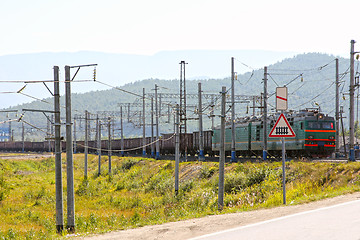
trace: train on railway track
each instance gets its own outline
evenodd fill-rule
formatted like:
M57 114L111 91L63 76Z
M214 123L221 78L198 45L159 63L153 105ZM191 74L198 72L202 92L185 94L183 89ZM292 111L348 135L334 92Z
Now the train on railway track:
M297 112L288 112L284 114L295 133L296 137L286 139L286 151L288 156L293 157L325 157L331 155L335 150L335 122L333 117L323 114L317 109L307 109ZM261 115L236 119L235 143L236 157L262 156L264 133L264 126ZM0 151L4 151L19 152L23 151L40 152L53 151L54 147L54 141L34 142L29 142L16 141L12 142L0 142ZM143 150L143 137L137 138L123 138L123 148L121 148L121 139L115 139L111 141L111 150L113 154L142 154ZM210 156L214 156L219 154L220 142L220 126L212 130L203 131L204 141L204 154ZM194 132L180 135L180 152L185 152L190 155L196 155L199 151L199 132ZM175 154L175 137L174 133L162 134L159 142L161 155ZM270 156L277 156L281 155L281 142L280 138L268 138L268 152ZM228 156L231 152L231 123L227 122L225 132L225 151ZM268 115L267 133L269 133L275 123L278 116L277 114ZM73 143L75 152L84 152L84 141L78 141ZM156 147L151 148L151 137L146 137L146 154L151 155ZM97 153L97 141L88 141L88 152ZM108 144L108 140L102 140L101 145L102 153L107 155ZM62 142L62 149L65 150L65 142Z

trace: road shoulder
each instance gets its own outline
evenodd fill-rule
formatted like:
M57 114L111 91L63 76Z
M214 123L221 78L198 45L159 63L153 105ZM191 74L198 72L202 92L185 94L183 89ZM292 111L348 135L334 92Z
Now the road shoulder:
M272 219L297 213L334 205L360 199L360 192L343 195L337 197L325 199L319 201L298 205L283 206L269 209L263 209L251 211L220 215L216 215L176 222L172 222L159 225L147 226L139 228L113 232L100 235L96 235L87 237L83 237L80 239L93 240L107 240L111 239L134 240L181 240L199 236L229 229Z

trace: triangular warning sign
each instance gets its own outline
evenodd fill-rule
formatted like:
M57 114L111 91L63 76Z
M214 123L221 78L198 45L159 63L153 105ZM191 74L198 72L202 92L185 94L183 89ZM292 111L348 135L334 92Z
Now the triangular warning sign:
M276 123L270 132L269 137L294 137L296 136L293 130L287 120L283 113L281 114L278 119Z

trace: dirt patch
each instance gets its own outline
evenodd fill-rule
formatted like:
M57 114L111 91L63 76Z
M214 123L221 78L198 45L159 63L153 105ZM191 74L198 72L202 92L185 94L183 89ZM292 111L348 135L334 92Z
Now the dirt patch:
M16 160L33 159L37 159L48 158L53 156L53 154L49 153L42 154L40 153L35 153L33 154L21 154L1 155L0 156L1 159L11 159Z
M162 225L146 226L141 228L119 231L87 237L83 237L79 239L96 240L107 240L111 239L134 240L181 240L212 233L224 230L255 223L293 214L342 203L360 199L360 192L357 193L349 194L300 205L283 206L270 209L263 209L251 211L220 215L214 215L201 218L163 224Z

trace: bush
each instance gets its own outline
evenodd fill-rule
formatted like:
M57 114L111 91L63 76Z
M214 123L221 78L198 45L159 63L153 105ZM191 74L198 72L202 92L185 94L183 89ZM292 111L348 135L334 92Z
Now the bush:
M134 159L126 159L122 161L121 165L121 169L124 170L129 170L135 165L138 163L138 160Z
M4 178L2 177L4 176L0 176L0 202L4 200L6 197L9 191L9 190L6 183Z
M202 167L200 171L200 175L199 178L202 179L208 179L212 177L213 175L217 170L217 168L213 167L209 167L206 165L202 166Z
M225 176L224 190L226 194L227 193L237 192L239 191L245 187L246 187L246 177L244 173L230 173Z

